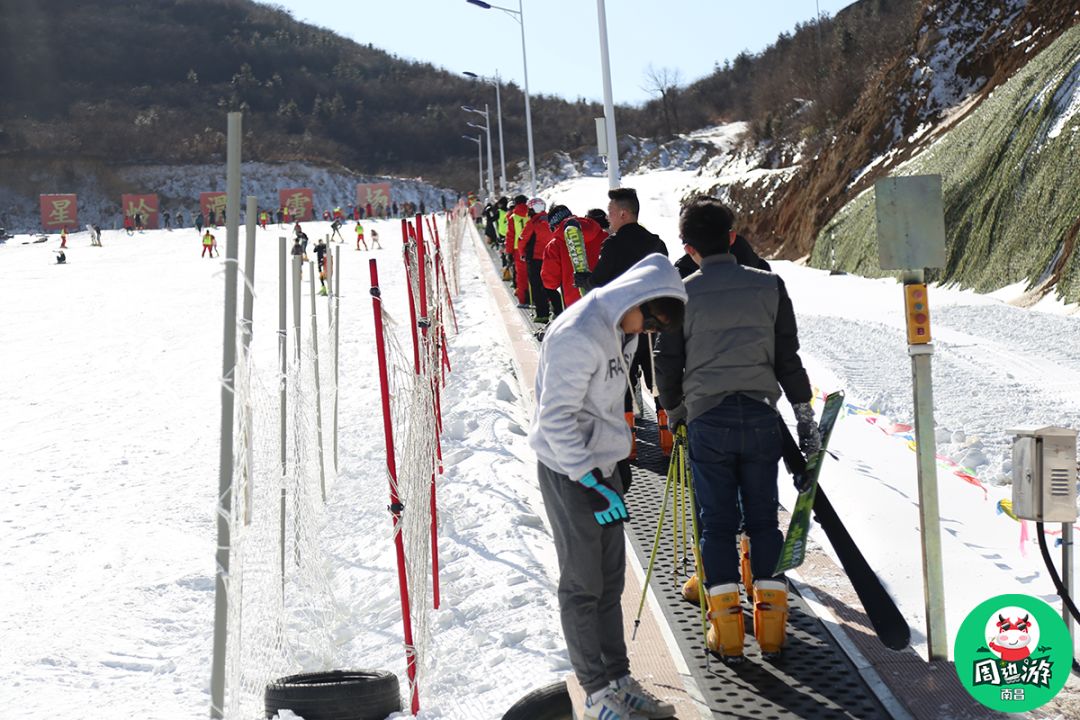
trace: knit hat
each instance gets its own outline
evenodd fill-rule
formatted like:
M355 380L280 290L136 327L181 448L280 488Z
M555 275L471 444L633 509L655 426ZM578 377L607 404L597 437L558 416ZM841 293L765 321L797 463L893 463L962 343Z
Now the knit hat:
M564 205L554 205L548 213L548 221L550 230L554 233L561 223L572 215L568 207Z

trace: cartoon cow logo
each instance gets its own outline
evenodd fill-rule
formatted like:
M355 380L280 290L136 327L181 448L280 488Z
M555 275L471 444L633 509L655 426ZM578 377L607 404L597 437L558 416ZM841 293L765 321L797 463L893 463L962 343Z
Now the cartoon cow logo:
M1038 647L1039 629L1034 619L1028 611L1018 607L1007 607L999 610L987 622L985 635L989 649L1004 662L1018 662L1026 659L1031 655L1032 649Z

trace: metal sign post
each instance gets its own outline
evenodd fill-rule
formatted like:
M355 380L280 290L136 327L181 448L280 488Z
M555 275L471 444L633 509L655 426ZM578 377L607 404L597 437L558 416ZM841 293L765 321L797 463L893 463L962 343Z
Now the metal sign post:
M923 572L929 659L948 660L948 637L946 629L940 517L936 471L936 446L931 371L933 348L931 343L929 307L924 268L943 267L945 263L945 229L940 176L886 177L875 184L877 229L880 265L883 270L903 270L906 326L912 369Z

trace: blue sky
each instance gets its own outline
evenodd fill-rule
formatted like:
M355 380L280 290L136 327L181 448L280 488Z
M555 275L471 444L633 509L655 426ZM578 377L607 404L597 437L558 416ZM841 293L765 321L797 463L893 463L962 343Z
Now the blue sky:
M635 105L651 98L645 87L647 67L677 69L683 85L711 73L715 64L733 58L744 49L756 53L775 40L778 34L814 17L818 9L832 16L852 0L607 0L606 7L614 102ZM497 10L484 10L460 0L355 0L349 4L339 0L278 0L275 4L289 9L295 18L325 27L364 44L369 43L403 58L425 61L454 72L468 71L492 75L498 70L502 78L523 85L520 27L514 18ZM530 93L602 101L603 94L596 1L588 0L523 0ZM490 3L517 9L519 0L504 0Z

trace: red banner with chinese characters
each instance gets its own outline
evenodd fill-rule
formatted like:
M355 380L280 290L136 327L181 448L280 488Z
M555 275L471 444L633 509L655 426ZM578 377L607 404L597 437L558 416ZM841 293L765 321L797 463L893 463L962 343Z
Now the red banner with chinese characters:
M42 228L46 231L58 231L64 228L74 231L77 227L78 222L77 215L77 196L73 194L43 194L39 196Z
M313 219L313 191L309 188L279 189L279 198L280 206L289 209L289 218L291 222L309 221Z
M121 199L123 216L134 218L136 214L141 216L143 227L147 229L157 229L159 225L159 203L157 194L123 194Z
M370 203L372 209L376 214L381 215L385 214L388 210L391 201L390 194L390 183L376 183L372 184L358 184L356 189L357 205L364 208Z
M209 224L209 215L212 210L215 216L215 225L225 225L225 212L227 201L227 192L204 192L200 193L200 206L203 217L204 223Z

